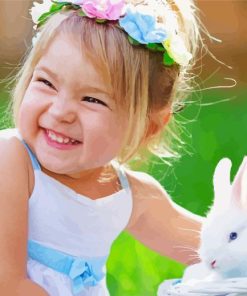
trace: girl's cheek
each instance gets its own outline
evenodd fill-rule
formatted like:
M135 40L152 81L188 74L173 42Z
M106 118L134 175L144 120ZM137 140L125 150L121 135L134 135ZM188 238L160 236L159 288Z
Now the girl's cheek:
M25 96L29 96L33 93L32 92L36 91L35 90L33 86L33 82L31 81L28 86L26 90Z

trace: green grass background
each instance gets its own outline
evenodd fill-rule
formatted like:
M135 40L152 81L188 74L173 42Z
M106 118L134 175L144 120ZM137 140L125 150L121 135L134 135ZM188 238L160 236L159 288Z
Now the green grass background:
M187 107L179 116L188 120L183 138L186 143L185 148L179 161L173 162L171 167L166 166L156 158L152 158L151 165L143 165L141 169L153 175L166 189L170 194L175 202L195 213L204 216L213 198L212 176L217 162L223 157L228 157L233 161L232 175L234 175L246 152L246 137L247 118L245 114L247 109L246 92L245 87L237 87L230 91L226 89L212 90L202 92L201 108L197 102ZM165 279L181 277L185 266L158 254L150 250L137 241L130 234L123 232L113 244L111 254L107 264L107 283L111 295L118 296L132 295L137 296L156 296L158 284ZM0 129L11 126L9 120L3 115L8 101L8 93L2 89L0 93ZM217 102L231 97L236 96L228 101L221 103ZM202 104L210 104L205 106Z

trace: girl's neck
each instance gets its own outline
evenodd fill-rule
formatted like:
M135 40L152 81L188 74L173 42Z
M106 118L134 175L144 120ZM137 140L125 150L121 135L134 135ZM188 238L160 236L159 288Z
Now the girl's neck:
M46 174L56 179L60 179L67 180L73 182L86 182L90 180L97 180L101 178L104 174L109 172L114 174L115 171L110 164L107 165L102 167L99 167L94 169L86 170L81 172L68 174L58 174L48 170L46 168L42 167L41 168L42 171Z
M88 171L84 171L83 173L73 175L61 174L57 174L50 171L42 167L41 170L46 174L55 179L66 186L72 188L76 192L80 194L84 195L92 199L96 199L110 195L122 189L121 185L116 172L112 165L106 167L102 167L92 170Z

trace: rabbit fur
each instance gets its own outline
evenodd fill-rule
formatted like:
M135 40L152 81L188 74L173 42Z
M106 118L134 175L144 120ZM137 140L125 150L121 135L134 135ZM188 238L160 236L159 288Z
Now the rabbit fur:
M247 277L247 157L244 158L232 184L230 181L231 161L227 158L221 159L215 170L213 179L214 189L214 200L213 205L208 213L201 230L201 242L198 254L202 262L188 267L185 271L183 278L183 282L190 280L202 279L207 281L238 277Z

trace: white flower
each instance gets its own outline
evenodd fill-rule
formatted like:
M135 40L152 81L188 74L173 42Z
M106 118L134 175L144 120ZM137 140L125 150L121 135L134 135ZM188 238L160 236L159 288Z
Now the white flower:
M33 36L32 41L32 46L34 47L39 38L40 38L41 32L37 32L39 33L35 33L37 34Z
M173 58L176 63L183 66L189 65L188 64L192 57L191 53L188 51L183 40L180 36L176 35L174 35L169 38L169 39L162 43L170 57Z
M33 22L36 24L38 23L38 20L40 16L44 13L48 12L49 11L52 4L51 0L43 0L43 3L33 2L34 6L30 9L30 13L32 17Z

